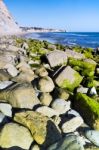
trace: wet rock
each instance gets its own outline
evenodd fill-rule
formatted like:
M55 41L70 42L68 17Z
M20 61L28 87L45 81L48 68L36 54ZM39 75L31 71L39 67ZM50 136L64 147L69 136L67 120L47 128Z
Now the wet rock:
M99 147L99 131L91 130L89 130L85 132L85 136L95 145Z
M10 64L8 64L3 68L7 69L7 72L13 77L17 76L19 72L14 65Z
M84 150L84 148L82 144L80 143L79 138L75 135L68 135L61 140L55 143L48 148L46 149L49 150Z
M65 64L67 64L67 56L65 52L57 50L53 51L46 55L48 61L51 67L54 67L59 66Z
M49 146L57 141L61 139L61 135L57 127L52 120L47 117L44 116L37 112L29 111L25 111L27 112L23 112L15 114L14 120L25 126L30 130L34 140L39 144L44 146L45 147Z
M6 124L1 131L0 136L0 146L3 148L10 148L16 146L21 148L26 149L28 150L30 146L33 141L33 138L30 133L28 129L22 126L15 123L8 123L10 124Z
M79 116L77 117L75 117L71 119L70 120L65 122L64 124L63 122L62 129L63 133L66 133L73 132L83 124L83 119Z
M0 103L0 110L3 114L7 116L12 117L12 108L10 104L4 103Z
M60 114L64 114L65 113L69 110L70 110L70 103L71 105L70 101L68 102L62 99L58 99L54 100L54 101L51 106L52 108Z
M95 129L99 130L99 103L93 99L84 94L81 93L77 93L75 96L74 103L74 107L80 114L84 119L85 122L90 126Z
M44 115L45 116L51 117L54 116L59 116L59 113L53 109L49 107L45 106L42 106L38 108L37 107L36 111Z
M35 105L39 104L40 102L36 96L35 90L33 89L32 85L27 83L22 83L24 84L15 84L14 86L10 87L5 90L0 92L0 100L2 100L2 99L7 101L8 102L13 106L11 107L22 108L28 108L32 109Z
M55 86L52 79L50 77L46 76L46 77L40 79L38 83L38 89L42 92L52 92Z
M68 90L73 91L74 89L74 88L78 87L82 80L82 78L79 73L74 70L69 66L68 66L60 73L59 74L56 79L55 81L58 86L62 88L64 88Z
M41 97L39 98L41 103L46 106L49 106L52 101L52 95L51 97L50 93L43 93L39 96Z

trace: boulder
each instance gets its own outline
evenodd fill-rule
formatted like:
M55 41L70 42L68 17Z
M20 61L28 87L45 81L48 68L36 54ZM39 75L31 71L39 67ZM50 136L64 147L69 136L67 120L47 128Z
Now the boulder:
M74 109L76 109L81 115L84 119L84 120L88 125L97 130L99 130L99 103L93 99L84 94L80 93L78 93L75 95L74 104Z
M68 135L66 136L61 140L55 143L46 149L49 150L84 150L84 148L82 144L79 139L80 138L75 135Z
M16 146L24 149L27 150L29 149L33 141L33 138L30 133L28 129L18 124L14 123L8 123L10 124L6 124L1 131L0 136L0 146L3 148L7 148L7 149L12 147L16 147Z
M52 79L48 76L41 78L40 79L38 83L38 89L42 92L52 92L55 86Z
M62 65L67 64L67 56L65 52L57 50L55 50L46 55L46 57L51 67L56 67Z
M36 112L38 112L42 114L42 115L50 117L55 116L59 116L59 113L55 110L49 107L45 106L42 106L38 108L37 107Z
M61 72L60 72L55 81L56 84L60 87L66 89L70 91L73 91L78 85L79 87L79 85L81 82L83 78L82 79L82 75L81 77L80 75L77 71L73 70L70 66L65 67L67 68L63 68L65 69Z
M61 139L61 135L57 127L52 120L45 116L44 116L37 112L31 111L24 111L26 112L22 112L15 114L14 119L17 122L25 126L30 130L34 140L39 144L45 146L43 147L47 147Z
M4 114L0 112L0 123L2 123L3 119L4 121L5 115Z
M46 106L49 106L52 101L52 97L50 93L41 93L40 98L39 98L41 103Z
M63 133L68 133L73 132L83 124L83 120L80 116L76 116L78 117L75 117L71 119L70 120L65 122L65 123L62 124L62 129Z
M84 54L79 53L72 50L66 49L65 52L68 58L80 59L84 59L85 58Z
M11 104L13 106L11 107L22 108L28 108L32 109L35 105L39 104L40 102L36 96L35 90L33 88L31 84L26 83L20 84L21 83L17 84L16 84L11 87L7 88L7 89L0 92L0 100L5 100Z
M70 110L70 104L71 104L69 100L68 102L62 99L57 99L55 100L54 100L51 106L54 110L60 114L64 114L65 113L69 110Z

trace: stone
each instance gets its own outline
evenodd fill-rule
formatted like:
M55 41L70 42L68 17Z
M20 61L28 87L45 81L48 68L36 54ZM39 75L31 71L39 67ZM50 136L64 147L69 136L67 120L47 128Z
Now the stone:
M58 125L59 125L61 121L61 117L57 116L53 116L52 118L55 124Z
M5 90L0 92L0 101L3 100L4 100L11 104L12 107L19 108L27 108L32 109L35 105L40 104L40 102L36 96L35 90L33 88L31 84L27 83L19 84L21 83L16 83L16 84L11 87L10 87Z
M52 92L55 86L52 79L48 76L41 78L40 79L38 83L38 89L42 92Z
M70 106L71 104L69 100L68 102L62 99L57 99L55 100L54 100L51 106L54 110L60 114L65 114L69 109L70 111Z
M58 92L57 90L58 94L57 92L58 98L66 100L68 100L68 99L70 95L68 91L64 89L60 88L58 88Z
M12 117L12 108L10 104L4 103L0 103L0 110L3 114L7 116Z
M72 109L68 111L68 115L72 115L76 117L80 116L80 114L76 111Z
M52 101L52 97L50 93L41 93L40 98L39 98L41 103L46 106L49 106L50 105Z
M19 72L14 65L10 64L7 64L7 66L6 64L4 68L8 70L6 71L13 77L17 76Z
M31 149L32 150L40 150L40 147L36 144L34 144Z
M0 70L0 81L9 81L11 77L6 71L7 70L1 69Z
M72 50L66 49L65 51L68 58L80 59L84 59L85 58L84 54L79 53Z
M51 117L54 116L59 116L59 113L53 109L49 107L45 106L42 106L38 108L37 107L36 111L44 115L45 116Z
M11 81L1 81L0 84L0 90L2 90L12 85L14 83Z
M25 73L29 73L33 75L34 75L34 73L31 68L29 64L28 64L24 61L20 62L16 67L18 69L20 70L18 71Z
M87 130L89 131L85 131L85 135L88 139L89 140L95 145L99 147L99 131L91 130Z
M81 75L80 77L80 74L74 70L69 66L67 66L62 72L61 71L57 77L56 76L55 83L60 87L66 89L70 91L72 91L77 87L78 87L82 80L83 79Z
M61 139L61 135L58 128L51 119L37 112L31 111L26 111L24 112L16 113L14 117L14 120L19 123L27 127L30 131L33 137L33 139L38 143L36 144L43 145L45 147L47 147Z
M22 71L19 75L13 78L12 77L12 81L21 83L28 82L26 83L31 83L34 79L34 75L30 73L26 72L28 73L24 73Z
M84 119L85 122L91 127L97 130L99 130L99 103L93 99L86 95L81 93L77 93L74 98L74 105L73 105L75 110L77 110Z
M70 120L65 122L65 123L62 124L62 129L63 133L68 133L73 132L83 124L83 120L80 116L76 116L78 117L75 117L71 119Z
M48 47L46 47L50 50L56 50L56 46L52 44L48 44Z
M14 123L10 123L5 125L4 126L0 133L0 146L3 148L10 148L15 146L28 150L33 141L33 136L32 138L31 134L28 129L18 124Z
M81 86L77 88L77 93L81 93L86 94L88 93L89 88L88 88Z
M41 67L39 68L34 72L41 77L45 77L48 76L48 72L47 71L44 67Z
M84 150L84 148L82 144L83 143L80 143L79 137L75 135L68 135L64 137L64 138L50 146L50 147L47 148L47 150Z
M97 95L97 92L95 87L93 87L89 90L88 94L92 96L95 95Z
M52 68L55 67L60 66L66 64L67 64L67 56L65 52L57 50L55 50L46 55L46 57L49 63Z
M4 114L0 112L0 123L2 123L3 119L4 121L5 115Z

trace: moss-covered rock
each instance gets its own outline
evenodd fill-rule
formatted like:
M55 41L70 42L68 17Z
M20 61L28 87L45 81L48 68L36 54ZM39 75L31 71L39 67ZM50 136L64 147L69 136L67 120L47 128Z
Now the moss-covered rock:
M99 103L97 102L93 99L84 94L80 93L77 93L75 96L74 104L74 108L81 114L87 124L91 126L93 128L97 130L99 130Z
M61 139L61 137L60 133L58 129L52 120L49 118L40 114L40 113L32 111L25 111L27 112L22 112L15 114L14 120L19 123L23 125L29 129L32 135L34 140L39 144L44 146L45 147L49 146L54 143Z
M58 76L55 81L58 86L62 88L66 89L70 91L72 91L77 87L78 87L82 80L83 79L81 75L80 77L80 74L74 70L69 66L67 66Z
M71 58L70 57L68 64L73 67L76 67L83 76L93 76L95 72L96 65L97 64L90 61L86 60L88 61L84 60L78 60Z

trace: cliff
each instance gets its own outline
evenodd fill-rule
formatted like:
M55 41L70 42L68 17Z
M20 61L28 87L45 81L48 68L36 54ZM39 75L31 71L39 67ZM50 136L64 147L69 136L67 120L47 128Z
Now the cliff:
M4 0L0 0L0 35L10 34L19 33L21 31L17 24L15 22L13 18L7 8L3 1Z

